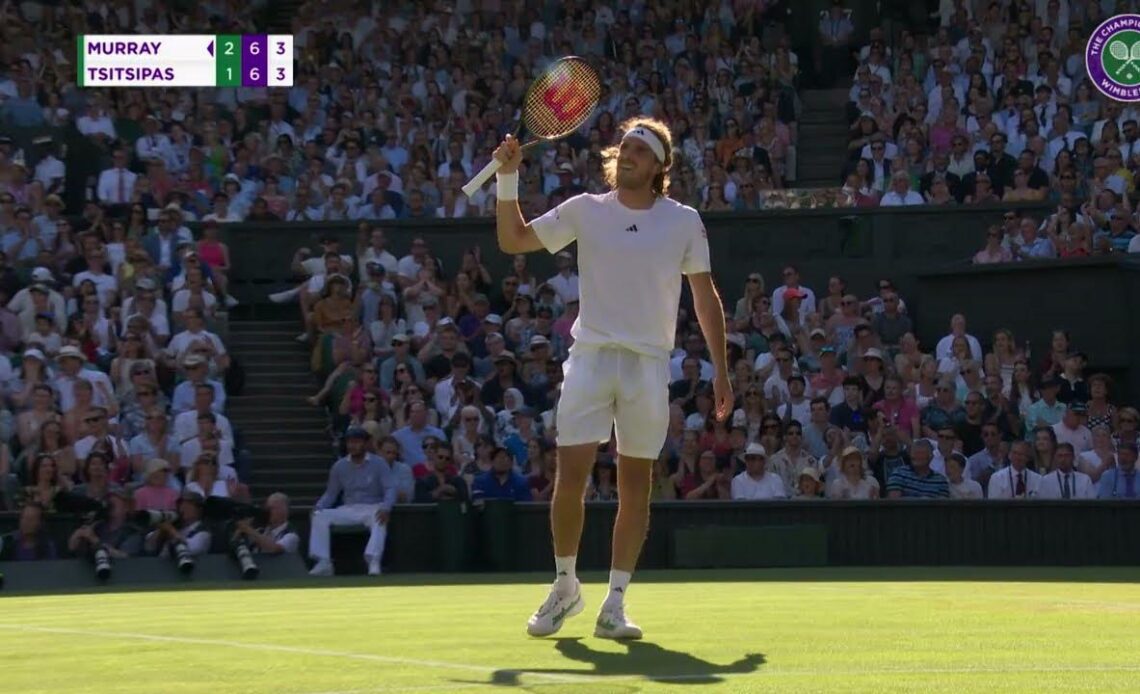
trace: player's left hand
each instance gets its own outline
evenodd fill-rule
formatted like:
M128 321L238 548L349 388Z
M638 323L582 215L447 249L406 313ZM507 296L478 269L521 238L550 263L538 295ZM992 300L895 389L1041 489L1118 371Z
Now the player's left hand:
M734 398L732 386L727 374L718 374L714 379L713 386L715 402L715 408L716 416L718 421L725 421L732 412L734 402Z

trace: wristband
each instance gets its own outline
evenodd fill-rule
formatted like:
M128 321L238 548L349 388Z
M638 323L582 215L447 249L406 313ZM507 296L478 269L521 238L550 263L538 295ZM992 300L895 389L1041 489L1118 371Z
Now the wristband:
M496 173L496 197L498 201L503 202L513 201L518 199L518 171L509 173Z

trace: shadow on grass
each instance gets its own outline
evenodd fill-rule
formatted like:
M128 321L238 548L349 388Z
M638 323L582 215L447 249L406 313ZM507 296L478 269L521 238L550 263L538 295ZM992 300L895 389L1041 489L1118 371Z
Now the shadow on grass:
M621 680L632 690L636 690L638 681L665 682L675 685L704 685L722 683L727 675L738 675L756 672L765 662L764 654L757 653L748 654L729 664L719 665L682 651L671 650L655 643L644 641L621 641L624 652L594 650L579 637L554 639L555 649L566 659L593 666L589 671L578 668L536 668L502 669L493 673L489 681L477 683L484 685L525 688L536 685L549 694L552 686L563 684L568 689L580 690L594 685L605 686L607 691L622 689ZM544 677L547 681L525 683L521 680L528 675ZM560 675L568 678L564 683L557 680Z

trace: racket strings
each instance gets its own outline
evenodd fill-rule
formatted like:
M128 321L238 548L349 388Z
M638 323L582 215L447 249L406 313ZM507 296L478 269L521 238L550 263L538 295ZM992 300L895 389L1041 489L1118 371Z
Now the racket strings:
M523 120L528 130L539 138L554 139L565 136L578 128L591 114L600 97L601 85L599 76L595 70L579 58L565 58L555 63L536 79L527 95L524 106Z

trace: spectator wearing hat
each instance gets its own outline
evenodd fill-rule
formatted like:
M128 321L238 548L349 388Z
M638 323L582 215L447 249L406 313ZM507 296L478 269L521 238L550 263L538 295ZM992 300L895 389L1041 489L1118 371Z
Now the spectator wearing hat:
M574 270L574 262L572 254L564 249L555 255L555 261L558 273L546 281L552 286L563 304L579 299L579 276Z
M842 450L835 463L839 470L828 470L828 476L832 479L826 486L826 494L827 499L852 500L878 499L880 495L879 482L868 472L863 453L855 446L848 446Z
M1132 442L1123 442L1118 446L1116 465L1106 469L1099 479L1097 486L1097 499L1126 500L1135 501L1140 500L1140 475L1136 470L1137 458L1137 445Z
M170 463L163 459L155 458L148 461L143 469L143 484L134 491L133 497L135 510L144 510L172 511L176 508L178 500L178 492L171 484L170 474L172 469Z
M1086 500L1097 498L1097 489L1090 477L1084 473L1073 468L1076 454L1071 444L1064 442L1058 444L1054 454L1054 469L1041 477L1037 497L1044 499Z
M1016 441L1011 444L1008 456L1009 464L991 475L987 487L986 499L1017 499L1037 496L1040 487L1041 477L1037 472L1027 469L1032 456L1032 449L1029 443L1022 441Z
M1026 430L1030 435L1035 427L1051 427L1061 421L1067 409L1066 405L1057 398L1061 387L1059 379L1049 376L1039 384L1039 392L1041 397L1030 405L1024 418Z
M1060 388L1057 399L1067 404L1075 402L1088 403L1090 396L1089 384L1084 380L1083 375L1087 357L1083 352L1072 350L1065 356L1062 367L1062 371L1058 377Z
M184 542L190 556L195 557L204 555L209 552L212 542L212 534L202 521L202 517L205 501L202 495L196 491L185 490L179 497L177 506L178 518L176 523L164 522L145 536L144 546L147 551L161 557L173 558L175 544L179 541Z
M1092 449L1092 433L1085 424L1085 419L1087 415L1087 407L1084 401L1073 401L1068 403L1060 421L1052 425L1052 429L1059 444L1066 443L1070 445L1078 456L1083 453Z
M793 265L787 265L782 269L783 284L773 290L771 300L771 314L776 315L782 315L784 307L784 294L791 289L795 289L802 294L800 308L801 318L806 319L808 315L816 312L816 298L814 293L811 289L800 284L800 276L798 268Z
M518 502L532 501L532 496L527 478L515 470L515 465L508 450L500 446L495 448L491 456L491 469L476 475L472 487L472 498L477 501L490 499L507 500Z
M814 468L809 467L801 470L798 477L795 496L791 497L795 500L819 500L822 496L824 485L823 485L819 471Z
M504 407L504 393L511 388L517 389L528 404L536 397L518 373L518 360L512 352L504 350L492 358L495 371L484 382L481 391L481 398L483 403L497 409Z
M101 407L112 407L113 386L108 376L100 370L86 368L87 358L78 347L68 345L61 348L57 356L58 374L53 382L53 386L59 395L60 412L67 413L75 407L74 384L81 379L87 381L92 387L94 405Z
M415 237L412 242L409 253L398 260L396 278L402 290L422 281L420 273L426 261L430 257L428 246L422 237Z
M966 456L956 450L945 459L946 474L949 484L950 499L983 499L983 490L981 484L964 473L968 468Z
M541 440L541 433L536 421L536 411L531 407L525 405L515 408L512 414L513 424L512 430L503 440L501 445L507 449L515 463L516 469L523 470L528 457L528 447L531 441Z
M422 383L426 381L424 368L417 358L411 353L411 338L406 334L397 332L392 338L392 353L380 363L380 385L386 391L392 393L398 392L397 375L402 372L408 373L411 382Z
M220 381L209 378L209 366L206 357L200 354L194 353L187 355L181 362L184 378L174 389L171 401L171 408L176 415L195 408L198 386L210 386L214 392L212 407L214 412L220 413L225 411L226 393L223 385Z
M734 477L731 483L731 499L736 500L760 500L785 499L789 496L784 483L779 475L771 473L766 470L767 462L767 455L763 446L757 443L751 443L747 447L744 454L745 470Z
M888 498L948 498L950 493L948 480L945 476L931 468L933 457L933 448L928 440L920 439L914 443L911 452L911 465L896 467L889 477L886 488Z
M182 317L185 329L172 337L165 351L167 365L172 366L182 363L189 355L201 355L207 362L212 361L216 364L218 370L223 372L229 368L230 359L224 344L218 335L206 329L205 317L201 309L190 308L183 312Z
M7 305L8 309L17 313L21 322L22 334L27 335L33 331L35 316L39 314L50 314L58 330L62 331L66 330L66 304L64 296L53 288L55 279L50 269L43 267L37 267L32 270L31 276L32 284L22 288L13 295ZM36 294L41 295L37 300Z
M347 455L341 458L332 466L326 491L316 503L311 522L309 552L316 563L310 573L319 576L333 575L334 569L330 552L330 528L335 525L363 525L369 529L370 536L364 553L369 575L379 575L390 513L396 499L397 490L388 463L366 450L370 436L363 428L351 427L346 434ZM339 498L341 506L334 506Z

